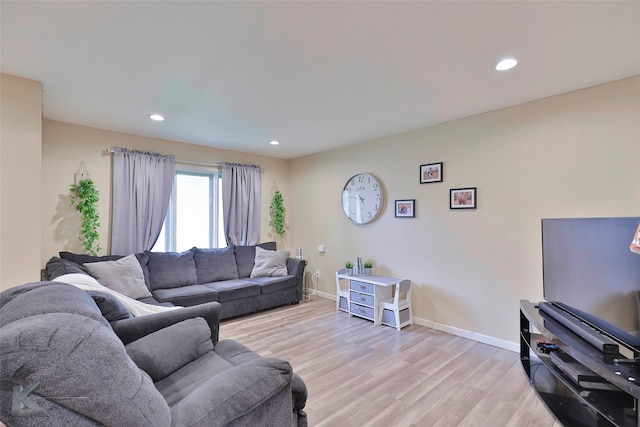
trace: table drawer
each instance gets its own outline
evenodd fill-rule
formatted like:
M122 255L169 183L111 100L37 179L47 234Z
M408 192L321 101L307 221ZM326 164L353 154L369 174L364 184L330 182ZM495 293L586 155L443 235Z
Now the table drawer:
M367 307L356 304L352 302L350 307L351 309L350 311L352 315L354 315L366 318L372 320L374 320L374 309L370 307Z
M366 305L373 307L374 305L374 296L352 291L350 293L350 298L352 302L355 302L359 304Z
M365 292L371 294L375 293L374 292L374 285L370 283L367 283L354 280L350 280L350 289L361 292Z

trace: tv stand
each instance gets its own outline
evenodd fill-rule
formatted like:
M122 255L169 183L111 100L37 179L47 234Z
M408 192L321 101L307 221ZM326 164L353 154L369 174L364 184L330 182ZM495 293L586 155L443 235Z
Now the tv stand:
M619 359L618 358L614 359L613 360L614 365L628 365L636 369L640 368L640 358L635 357L637 358L629 359L625 358Z
M603 353L586 340L556 320L541 315L537 304L522 300L520 304L520 355L523 368L532 385L547 407L563 425L635 427L640 427L640 420L638 416L638 402L640 398L640 372L637 364L618 353L613 354ZM537 341L547 341L553 343L552 350L539 349ZM568 361L570 370L560 361Z

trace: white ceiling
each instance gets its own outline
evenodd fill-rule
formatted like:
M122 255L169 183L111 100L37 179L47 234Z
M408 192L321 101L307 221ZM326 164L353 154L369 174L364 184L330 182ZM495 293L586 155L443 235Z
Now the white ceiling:
M640 74L640 1L532 1L448 1L273 2L269 1L107 1L97 2L51 1L1 1L1 72L42 81L44 118L101 128L282 158L294 158L405 131L412 130ZM499 73L491 68L500 57L517 56L521 64L510 72ZM162 123L151 122L147 116L158 111L168 118ZM268 145L271 138L283 141L278 147Z

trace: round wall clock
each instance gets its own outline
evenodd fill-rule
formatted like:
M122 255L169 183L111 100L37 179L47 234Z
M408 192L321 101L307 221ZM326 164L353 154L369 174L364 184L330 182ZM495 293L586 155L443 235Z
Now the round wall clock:
M374 220L381 210L383 199L383 191L382 186L377 178L368 173L359 173L349 179L344 186L341 198L343 211L348 218L353 222L357 224L365 224Z

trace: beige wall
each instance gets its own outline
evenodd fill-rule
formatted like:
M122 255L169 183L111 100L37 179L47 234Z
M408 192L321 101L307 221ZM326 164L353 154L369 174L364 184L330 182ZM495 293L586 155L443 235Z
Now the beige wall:
M111 155L106 154L105 150L115 146L175 155L177 160L214 164L224 161L258 164L264 167L262 179L262 196L261 241L276 240L279 248L287 249L292 236L290 232L282 239L277 239L271 233L268 214L271 197L276 186L283 194L286 208L290 213L292 200L289 195L288 162L283 160L188 144L109 131L44 119L42 137L42 175L43 179L42 198L42 251L40 257L43 267L51 256L56 256L59 251L84 252L78 238L80 226L80 218L74 207L70 204L69 187L74 181L74 176L83 161L100 194L99 211L101 220L100 241L104 253L108 253L110 237Z
M542 294L540 219L551 217L640 216L640 183L638 164L640 150L640 76L584 90L471 117L416 131L383 138L354 146L297 159L291 165L291 194L297 209L293 222L296 245L303 248L309 261L308 271L320 270L320 279L314 284L320 292L335 295L334 272L358 256L375 261L374 273L412 279L415 286L413 296L414 315L427 324L434 322L445 330L460 330L497 339L497 345L508 345L518 341L518 305L520 299L540 300ZM386 202L380 218L368 225L353 225L340 210L340 192L347 179L358 172L369 172L379 176L384 186ZM478 187L478 210L449 211L449 188ZM444 183L419 184L419 164L444 161ZM416 219L395 219L393 210L394 199L416 199ZM317 244L326 245L326 255L317 254Z
M38 82L0 73L0 247L0 289L5 289L19 283L39 280L41 236L40 218L41 206L41 105L42 84Z

